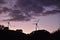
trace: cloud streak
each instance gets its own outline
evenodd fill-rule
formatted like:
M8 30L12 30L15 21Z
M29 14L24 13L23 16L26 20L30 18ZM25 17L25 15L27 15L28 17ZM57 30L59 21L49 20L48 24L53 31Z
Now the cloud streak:
M60 10L52 10L54 11L50 11L44 12L42 16L51 15L59 13L60 15Z

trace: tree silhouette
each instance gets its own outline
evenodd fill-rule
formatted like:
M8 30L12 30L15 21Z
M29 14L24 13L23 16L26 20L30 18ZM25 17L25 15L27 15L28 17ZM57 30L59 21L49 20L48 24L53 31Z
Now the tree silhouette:
M54 40L60 40L60 30L58 30L52 33L52 37L50 37Z
M3 30L4 29L4 25L0 25L0 30Z
M0 30L9 30L9 28L8 27L4 27L4 25L0 25Z
M47 32L49 31L43 30L36 30L34 31L29 34L27 34L23 33L23 30L21 29L17 29L16 31L14 30L9 30L9 28L4 26L5 25L0 25L0 40L60 40L60 30L58 30L52 33Z

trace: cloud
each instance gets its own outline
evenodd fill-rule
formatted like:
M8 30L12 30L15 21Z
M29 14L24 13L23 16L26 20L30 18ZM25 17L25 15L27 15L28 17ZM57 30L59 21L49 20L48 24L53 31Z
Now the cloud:
M14 18L14 17L10 19L4 20L5 21L29 21L30 19L25 16L21 15L18 17Z
M33 11L39 13L43 11L44 10L43 7L42 8L39 2L36 2L36 0L17 0L16 5L22 9L23 11L27 11L28 12Z
M27 10L31 10L39 8L42 6L49 6L53 5L60 6L60 0L17 0L16 5L20 7L21 8L23 8Z
M0 4L4 4L6 2L4 0L0 0Z
M0 10L0 15L2 12L2 10Z
M3 7L3 12L6 12L12 10L8 8L6 8L8 7Z
M40 3L41 5L45 6L49 6L53 5L60 6L60 0L39 0ZM37 1L38 1L38 0L35 0Z
M14 21L20 21L18 20L22 21L26 21L30 20L30 17L25 15L24 16L24 12L23 14L20 10L12 10L9 15L10 16L13 18L7 20Z
M17 6L24 12L28 12L27 13L32 11L36 13L37 14L38 13L42 13L45 9L42 7L46 6L47 7L52 6L56 6L58 9L60 6L60 0L17 0L16 5Z
M52 11L47 11L43 13L42 12L42 16L50 15L54 14L58 14L59 13L60 15L60 10L54 10Z
M1 15L3 11L4 13L4 14L8 12L9 12L9 15L7 16L10 16L10 19L6 19L2 21L9 21L7 20L12 21L27 21L31 19L29 18L31 17L27 16L29 14L26 13L26 16L23 12L22 14L21 11L16 9L11 9L6 7L2 7L1 11L0 9L0 13ZM3 16L3 15L2 14L2 16Z
M14 2L14 6L9 8L7 7L3 7L3 12L9 12L9 16L13 17L11 19L7 19L13 21L13 20L16 21L16 20L19 21L20 20L21 21L25 21L29 20L33 18L33 16L44 16L48 15L52 14L50 15L60 13L60 8L59 10L60 6L60 0L16 0L16 3ZM8 1L7 0L7 2L8 2ZM10 0L10 2L11 2L11 1ZM46 11L46 9L47 9L47 10ZM47 12L44 12L45 11ZM0 11L0 13L1 13L1 12ZM14 0L13 0L13 1L14 1Z
M7 13L5 12L13 11L7 7L1 7L0 10L0 14L2 14L2 12Z
M10 14L9 15L13 17L16 17L21 13L20 10L12 10Z

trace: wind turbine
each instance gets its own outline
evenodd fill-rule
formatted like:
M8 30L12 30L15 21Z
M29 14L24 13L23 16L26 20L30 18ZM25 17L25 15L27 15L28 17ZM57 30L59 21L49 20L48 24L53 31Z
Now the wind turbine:
M10 22L8 20L8 27L10 27Z
M35 29L37 32L38 28L38 24L40 19L39 18L35 24Z

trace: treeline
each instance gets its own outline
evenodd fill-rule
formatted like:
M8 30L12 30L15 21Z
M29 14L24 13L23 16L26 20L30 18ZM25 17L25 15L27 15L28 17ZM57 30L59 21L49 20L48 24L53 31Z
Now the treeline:
M14 31L16 30L9 30L9 28L7 27L2 26L4 25L0 25L0 40L60 40L60 30L58 30L52 33L47 32L49 31L44 30L40 30L34 31L29 34L27 34L23 33L21 29L19 30Z

